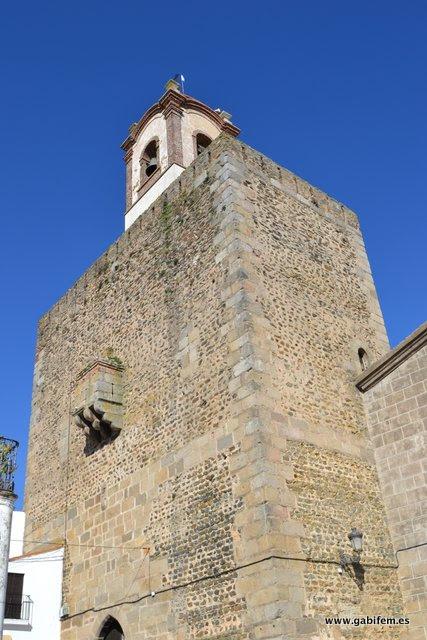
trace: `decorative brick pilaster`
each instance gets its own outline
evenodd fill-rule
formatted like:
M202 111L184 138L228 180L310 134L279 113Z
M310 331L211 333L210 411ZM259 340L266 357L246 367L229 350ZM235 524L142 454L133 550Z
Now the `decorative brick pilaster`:
M183 110L182 106L185 101L185 97L174 91L168 91L160 102L166 122L168 165L176 164L183 166L182 131L182 122Z
M125 182L126 180L125 189L125 200L126 212L130 209L132 205L132 165L133 149L131 148L126 151L125 156Z

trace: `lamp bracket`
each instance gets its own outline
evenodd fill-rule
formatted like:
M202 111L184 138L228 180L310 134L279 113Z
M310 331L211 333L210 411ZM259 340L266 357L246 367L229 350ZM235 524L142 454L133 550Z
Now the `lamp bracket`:
M358 565L360 564L361 554L357 552L354 552L352 556L341 551L340 552L340 566L344 569L349 565Z

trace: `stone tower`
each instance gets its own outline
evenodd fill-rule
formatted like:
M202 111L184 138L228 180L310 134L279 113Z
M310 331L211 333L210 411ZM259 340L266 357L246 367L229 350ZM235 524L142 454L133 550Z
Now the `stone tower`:
M170 85L165 95L134 125L124 145L127 168L127 229L40 321L35 370L26 495L27 540L65 540L62 640L121 638L136 640L219 640L375 638L398 639L402 627L327 625L326 616L403 616L396 569L361 396L354 383L363 366L386 353L388 344L356 214L233 137L238 133L226 113L214 111ZM363 532L364 547L358 563L352 555L347 533L354 527Z

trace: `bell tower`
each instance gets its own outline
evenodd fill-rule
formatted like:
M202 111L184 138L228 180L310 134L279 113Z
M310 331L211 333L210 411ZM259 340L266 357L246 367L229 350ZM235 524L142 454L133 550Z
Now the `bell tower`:
M125 228L126 230L193 161L222 131L235 137L241 132L230 120L232 115L220 109L214 110L205 104L183 93L177 81L169 80L166 85L166 91L159 101L146 111L138 123L134 123L130 128L128 136L122 145L126 167L126 199Z

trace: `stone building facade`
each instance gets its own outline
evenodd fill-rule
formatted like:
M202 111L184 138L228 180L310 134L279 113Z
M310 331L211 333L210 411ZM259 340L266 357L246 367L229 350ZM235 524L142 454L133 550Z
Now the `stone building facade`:
M62 639L125 638L129 640L221 640L379 638L386 640L406 637L403 625L361 626L325 623L328 616L404 616L396 562L367 426L363 397L354 382L360 373L360 349L373 361L388 352L388 342L356 214L223 130L127 229L40 321L36 357L25 505L27 549L42 541L65 542ZM340 566L340 553L352 553L347 535L353 526L364 532L364 546L360 563Z
M367 370L358 380L357 386L364 394L368 416L368 426L375 452L380 480L393 543L399 562L399 573L405 606L411 620L410 635L411 640L427 640L427 632L427 475L427 322L383 358Z

